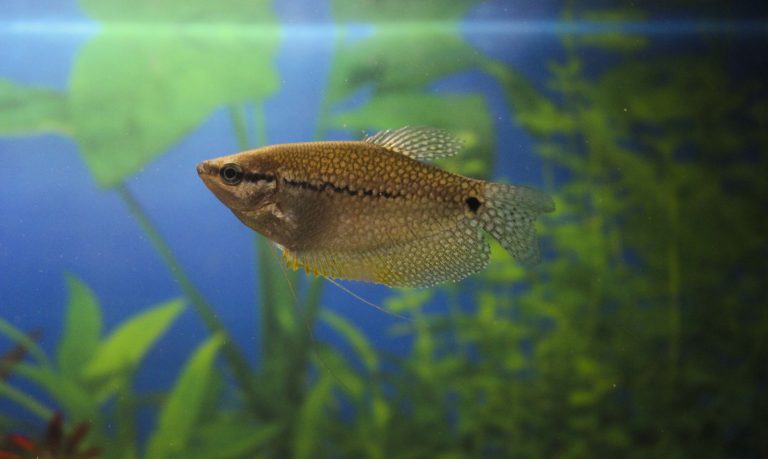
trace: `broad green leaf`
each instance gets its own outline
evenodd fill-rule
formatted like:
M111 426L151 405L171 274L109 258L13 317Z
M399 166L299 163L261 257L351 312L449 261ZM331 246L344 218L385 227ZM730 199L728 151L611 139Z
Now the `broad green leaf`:
M326 120L326 126L354 130L377 130L401 127L408 124L441 127L452 131L465 141L465 150L461 155L439 161L440 165L454 171L482 178L488 174L494 151L494 141L490 114L481 96L438 95L429 93L429 85L451 75L472 69L482 69L489 61L466 43L457 23L441 23L398 25L377 28L372 36L347 44L342 44L335 58L327 95L329 106L342 101L362 88L372 88L372 97L360 108L338 114Z
M364 335L352 324L342 317L326 309L321 311L321 318L330 325L346 339L357 353L369 372L373 372L377 370L378 366L378 356Z
M70 376L56 372L49 368L25 364L20 364L14 369L18 375L26 379L34 382L46 391L66 413L73 420L81 420L92 419L98 414L99 402L88 389Z
M320 433L326 414L326 407L332 395L333 382L330 376L323 375L310 390L300 410L298 419L295 428L295 432L293 440L293 446L294 458L299 459L307 459L317 456L318 444L323 438Z
M372 22L405 22L422 21L417 24L428 27L429 22L436 21L457 20L475 4L480 3L480 0L424 0L420 1L404 0L391 0L384 2L377 2L370 0L335 0L331 2L333 15L336 20L344 20Z
M0 78L0 135L30 135L50 132L65 133L71 131L66 96L54 90L41 87L34 87L21 85L6 79Z
M148 459L173 458L183 456L192 438L193 430L201 415L200 410L205 397L205 392L209 382L215 359L218 351L224 342L223 336L218 335L211 338L197 349L184 368L173 389L166 400L160 413L156 430L150 439L147 454Z
M470 141L478 142L477 136L490 134L489 114L482 98L478 96L454 95L441 96L421 93L394 93L375 96L361 108L341 113L333 117L332 121L336 127L377 130L408 125L426 125L448 129L458 136L467 135Z
M277 424L263 424L257 425L242 419L215 418L198 430L193 441L194 446L184 456L190 459L233 459L247 457L254 457L254 452L271 440L283 429Z
M278 80L272 64L277 36L274 29L247 29L223 25L214 25L203 30L168 27L145 35L140 29L125 31L106 26L103 32L84 45L75 63L71 80L71 111L75 138L87 164L97 182L104 187L113 186L139 170L142 166L165 151L206 120L217 108L242 101L263 99L277 88Z
M154 343L169 327L184 307L184 302L179 299L167 302L152 308L135 316L123 323L105 340L91 360L84 369L84 377L91 379L97 379L122 374L137 367L139 363Z
M463 40L457 24L450 24L435 28L417 27L402 29L377 29L373 35L362 40L341 44L335 56L327 92L328 100L332 103L337 103L361 88L370 85L375 93L389 93L425 91L428 84L452 74L474 68L479 68L485 59Z
M69 295L68 303L63 335L58 346L58 362L60 370L65 374L72 376L80 375L83 367L93 356L99 344L102 326L102 315L98 301L91 290L81 281L73 275L68 275L66 279Z
M161 2L150 0L137 0L133 1L117 0L77 0L80 6L86 14L100 21L117 21L123 23L139 23L142 28L157 24L175 23L180 25L193 24L244 23L264 26L263 22L273 20L272 5L269 0L222 0L215 2L210 2L199 0L165 0Z
M495 151L493 131L490 113L484 99L478 95L444 95L440 96L431 94L398 92L389 94L375 95L361 108L336 115L330 120L335 127L375 131L409 125L425 125L447 129L465 141L465 150L457 155L440 160L440 164L449 169L463 174L481 177L486 175L490 169Z

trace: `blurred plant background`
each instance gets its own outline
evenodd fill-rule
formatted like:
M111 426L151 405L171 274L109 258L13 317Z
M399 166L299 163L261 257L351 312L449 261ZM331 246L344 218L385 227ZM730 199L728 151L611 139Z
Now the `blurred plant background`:
M94 1L25 3L9 0L0 21L0 395L0 458L137 458L368 457L372 458L555 457L768 457L768 300L765 202L768 198L767 14L759 2L602 2L422 1ZM544 261L533 269L520 267L496 244L489 270L460 283L427 290L396 290L354 283L344 285L395 314L379 312L324 281L282 271L274 249L239 223L199 182L193 166L201 160L269 143L362 137L366 133L410 124L440 126L465 139L466 151L439 164L462 174L537 186L554 195L559 209L540 223Z

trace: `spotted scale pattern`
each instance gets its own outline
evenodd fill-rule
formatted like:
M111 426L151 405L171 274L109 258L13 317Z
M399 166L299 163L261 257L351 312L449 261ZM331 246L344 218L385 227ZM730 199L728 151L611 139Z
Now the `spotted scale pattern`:
M327 142L320 146L311 144L296 144L292 151L277 153L281 166L279 173L284 183L277 201L296 228L296 235L280 244L296 252L323 249L348 253L399 244L457 226L457 220L465 217L467 210L462 198L465 194L482 193L482 182L471 180L416 161L408 157L362 142Z

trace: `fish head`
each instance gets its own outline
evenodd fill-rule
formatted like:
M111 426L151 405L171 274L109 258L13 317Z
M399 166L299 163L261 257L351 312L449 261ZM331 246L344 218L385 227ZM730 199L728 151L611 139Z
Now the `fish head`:
M273 164L261 155L259 149L204 161L197 165L197 171L200 177L213 194L224 204L238 215L257 211L273 201L269 198L274 196L276 192L276 183Z

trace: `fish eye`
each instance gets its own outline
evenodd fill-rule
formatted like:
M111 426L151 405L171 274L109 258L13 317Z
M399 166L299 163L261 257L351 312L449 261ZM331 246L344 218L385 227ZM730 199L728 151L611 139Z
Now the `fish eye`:
M228 163L223 166L220 170L220 176L222 180L226 183L230 185L236 185L242 181L243 175L243 170L238 164L234 163Z

